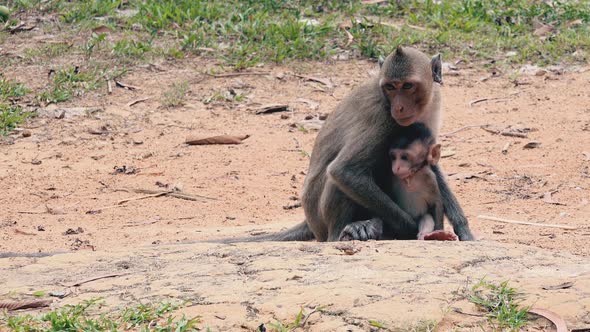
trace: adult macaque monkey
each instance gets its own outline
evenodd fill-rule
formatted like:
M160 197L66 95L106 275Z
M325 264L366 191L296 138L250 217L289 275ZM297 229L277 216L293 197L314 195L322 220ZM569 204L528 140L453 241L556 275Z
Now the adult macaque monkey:
M316 138L303 190L302 200L306 221L282 233L240 240L253 241L281 241L300 240L337 241L343 239L361 240L385 238L414 238L418 232L417 223L390 198L392 176L388 154L389 145L399 129L417 122L425 123L435 138L439 130L441 116L440 87L442 80L440 54L431 59L416 49L399 47L383 61L378 75L354 90L332 112ZM474 240L462 210L444 179L440 169L435 165L432 169L436 176L445 212L460 240Z
M415 123L409 126L399 128L389 151L393 176L392 199L399 204L400 208L408 213L418 224L417 240L442 240L453 241L458 239L456 235L451 232L444 231L444 214L442 201L435 174L432 170L432 166L436 166L440 158L440 151L441 145L436 143L428 128L421 123Z

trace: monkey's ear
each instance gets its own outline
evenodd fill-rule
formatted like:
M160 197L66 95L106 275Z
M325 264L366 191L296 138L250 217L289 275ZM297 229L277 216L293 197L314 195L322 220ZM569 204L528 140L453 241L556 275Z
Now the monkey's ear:
M380 55L378 58L379 69L380 68L381 68L384 62L385 62L385 58L384 60L383 56Z
M431 66L433 81L439 83L439 84L443 84L442 77L442 65L441 54L439 53L431 59Z
M441 156L441 144L433 144L430 148L428 157L427 158L428 162L430 165L434 165L438 164L439 161Z

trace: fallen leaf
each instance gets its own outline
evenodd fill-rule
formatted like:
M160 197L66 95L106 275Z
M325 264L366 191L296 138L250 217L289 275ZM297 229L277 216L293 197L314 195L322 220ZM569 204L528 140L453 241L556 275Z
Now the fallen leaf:
M132 91L141 89L141 88L130 85L117 80L115 80L115 85L118 87L127 89Z
M112 29L104 25L102 25L97 27L93 29L92 28L92 32L99 34L108 33L112 33Z
M333 88L334 86L330 80L328 79L324 79L316 77L306 75L294 74L294 76L311 81L317 82L322 84L328 87L329 88Z
M555 27L551 25L542 25L534 31L534 35L541 37L547 36L548 35L555 30Z
M15 26L8 27L8 31L12 34L23 31L28 31L33 30L36 26L37 25L32 25L30 26L23 22L21 22Z
M318 118L313 118L311 119L304 120L297 122L296 126L303 129L304 130L308 131L313 130L320 130L324 123L324 121L323 121Z
M289 110L289 106L286 104L271 104L269 105L265 105L259 108L255 113L256 114L267 114L279 112L284 112Z
M27 232L19 230L20 229L16 229L13 231L17 234L24 235L32 236L36 236L37 234Z
M243 140L247 139L251 135L242 135L238 136L226 135L220 135L218 136L207 137L203 138L203 137L190 136L186 138L185 143L189 145L201 145L222 144L241 144Z
M44 307L48 307L52 302L52 300L24 300L18 301L8 300L0 301L0 309L7 309L8 311L22 309L35 308Z
M574 284L573 282L565 282L560 284L551 286L543 286L542 289L547 290L554 290L571 288Z
M523 149L529 149L538 148L541 144L541 142L537 141L532 141L530 142L529 142L523 146Z
M543 198L542 199L545 203L557 205L565 205L567 204L561 203L557 201L552 198L552 192L547 192L543 194Z
M579 25L583 23L583 20L581 19L575 19L577 20L573 20L566 22L564 26L567 27L574 25Z
M315 111L316 110L319 108L320 104L312 100L301 98L299 98L294 101L294 102L303 103L307 104L310 109Z
M556 328L556 332L568 332L568 329L566 323L561 316L551 311L545 309L537 308L533 308L529 309L529 313L531 313L544 317L549 320L554 324Z

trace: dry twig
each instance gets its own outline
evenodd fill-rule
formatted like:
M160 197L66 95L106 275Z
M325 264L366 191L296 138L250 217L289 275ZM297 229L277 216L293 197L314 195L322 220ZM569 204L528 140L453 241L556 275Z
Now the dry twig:
M530 222L521 221L506 219L497 217L482 215L480 215L476 218L487 220L495 221L504 223L524 225L541 227L556 228L571 230L577 230L581 228L574 226L563 225L557 224L546 224Z
M128 275L132 273L123 273L121 274L111 274L94 277L87 279L83 280L79 282L68 285L66 286L69 287L77 287L82 285L83 284L102 279L111 278Z
M238 72L230 73L214 74L206 73L206 75L216 78L234 77L239 76L251 76L264 75L268 75L271 73L267 71L264 72Z
M8 300L0 301L0 309L6 309L9 311L21 309L36 308L45 307L49 306L52 302L52 300L44 299L46 300L22 300L18 301Z

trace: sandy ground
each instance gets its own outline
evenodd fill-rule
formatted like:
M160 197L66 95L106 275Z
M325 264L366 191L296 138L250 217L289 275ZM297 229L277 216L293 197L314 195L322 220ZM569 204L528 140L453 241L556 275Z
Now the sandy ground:
M24 125L33 135L24 138L19 131L4 139L0 151L0 179L3 190L0 194L0 251L41 252L65 250L98 250L201 239L201 229L301 221L303 209L295 207L300 194L317 130L299 130L296 125L306 118L330 113L338 102L355 86L366 80L374 64L366 61L349 61L333 63L295 63L285 67L265 66L254 70L269 74L216 78L203 74L215 61L197 58L179 62L164 62L141 67L122 77L121 81L140 88L135 91L114 87L111 95L104 88L67 103L40 109L41 115ZM590 73L583 68L567 73L547 72L543 75L504 75L497 77L477 69L476 64L457 64L458 70L446 70L443 91L445 116L440 140L443 145L442 166L470 221L472 229L482 238L493 241L526 244L584 255L590 254L588 225L590 172L590 113L588 84ZM48 66L7 67L3 75L34 86L44 86ZM188 136L221 135L252 135L239 145L189 146L183 143ZM162 106L162 93L174 83L189 82L190 90L183 106L168 109ZM186 193L208 197L192 201L166 196L141 199L119 204L120 200L145 196L135 189L163 190L176 187ZM581 227L577 230L505 224L476 218L481 214L511 219ZM291 111L262 115L254 114L261 106L274 103L288 104ZM501 131L509 127L526 131L526 139L495 134L478 127L489 124L488 129ZM244 96L240 102L208 101L212 96L233 93ZM293 72L328 80L328 85L297 77ZM534 141L541 143L537 148L526 149L524 145ZM130 102L144 98L149 100L128 107ZM124 166L133 175L116 172ZM70 107L90 108L81 112Z
M242 243L234 245L204 243L142 247L131 250L83 251L40 258L20 258L0 259L0 284L11 290L13 298L25 298L24 294L45 290L67 295L64 299L49 298L52 307L33 310L42 312L67 304L76 304L85 299L101 298L106 305L103 311L144 303L162 301L185 302L184 307L174 314L202 318L198 326L216 331L259 331L262 324L272 331L272 324L278 321L286 325L293 323L298 312L303 309L305 325L299 331L407 331L500 331L487 322L485 315L468 299L473 285L483 278L487 281L498 284L510 276L510 285L525 295L519 305L548 310L563 318L569 328L584 332L590 323L590 263L586 258L527 246L484 241L465 243L426 241L371 241L338 243ZM546 319L531 315L530 323L520 331L555 331ZM384 329L371 328L371 321L379 323Z

